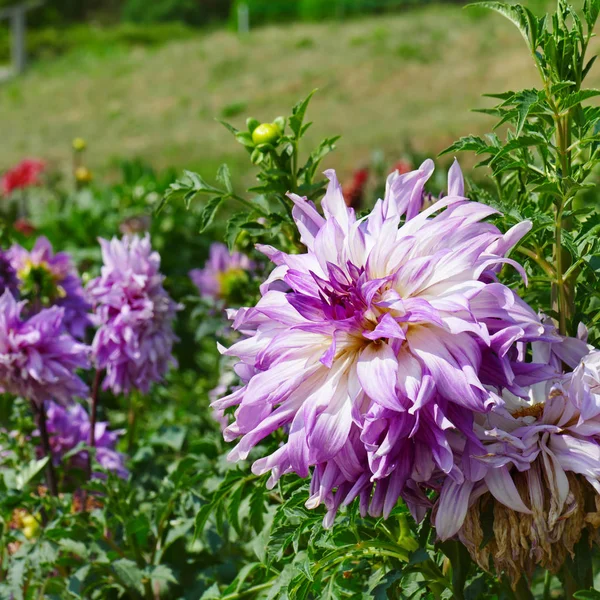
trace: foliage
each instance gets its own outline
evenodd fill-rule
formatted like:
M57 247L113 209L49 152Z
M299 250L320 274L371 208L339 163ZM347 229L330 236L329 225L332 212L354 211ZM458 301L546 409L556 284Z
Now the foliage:
M542 82L542 87L490 95L501 102L494 107L479 111L498 117L496 129L505 124L509 125L504 143L495 132L485 137L471 136L462 138L445 151L450 152L468 150L486 158L479 164L490 168L496 189L490 194L482 194L482 200L503 210L505 226L530 218L533 223L532 231L517 250L524 257L531 274L537 300L545 313L560 319L561 332L575 335L580 321L591 327L591 341L598 338L597 322L600 317L600 297L598 291L598 268L600 217L595 205L595 195L589 193L596 185L595 167L599 161L600 109L587 103L600 92L583 86L596 57L588 58L587 53L600 7L595 0L585 2L582 18L563 0L552 18L534 16L528 8L519 5L511 6L495 2L484 2L479 4L497 11L515 24L526 41Z

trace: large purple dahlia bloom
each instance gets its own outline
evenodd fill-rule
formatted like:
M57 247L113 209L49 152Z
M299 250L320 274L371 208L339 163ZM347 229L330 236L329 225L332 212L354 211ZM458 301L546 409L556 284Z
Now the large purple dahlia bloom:
M54 253L51 244L47 238L41 237L36 240L33 250L28 251L16 243L9 249L8 256L17 274L22 294L30 300L26 308L28 314L34 314L44 307L57 306L64 308L64 329L78 339L83 339L86 329L90 324L89 315L90 307L85 298L80 279L70 256L64 252Z
M117 393L127 393L135 388L147 392L152 383L162 380L170 365L175 362L172 353L172 347L177 338L173 331L173 321L179 307L170 297L163 286L164 277L160 273L160 255L152 250L149 234L142 238L135 236L121 239L100 240L104 265L100 277L90 281L86 289L94 308L94 322L98 328L92 344L92 349L97 368L106 370L103 387Z
M0 388L9 393L21 396L35 402L40 407L45 401L53 399L62 403L70 402L74 397L83 397L87 395L88 388L75 372L79 368L89 368L88 347L75 341L71 336L62 331L64 309L56 307L45 309L27 320L20 318L24 303L16 301L7 289L0 299Z
M75 403L65 408L51 401L47 406L47 427L50 439L53 461L56 465L60 464L65 454L69 453L80 443L89 443L90 437L90 422L88 414L80 404ZM116 451L116 445L122 431L109 431L108 422L98 422L95 426L95 438L96 460L102 467L124 478L128 477L128 472L124 465L124 455ZM70 464L81 469L86 469L88 464L88 452L82 451L70 457Z
M254 445L280 427L288 428L287 440L275 453L254 463L254 473L271 472L270 485L283 473L294 472L305 478L314 466L310 507L324 503L329 509L326 523L340 504L360 495L363 511L388 514L402 494L413 508L426 501L417 484L428 480L436 470L460 484L465 477L453 457L449 437L458 430L469 436L474 413L484 413L501 400L489 386L508 387L519 393L525 385L545 375L543 366L519 363L514 343L553 338L534 312L508 288L497 282L496 273L504 262L522 268L504 256L531 226L524 222L504 234L483 219L495 213L494 209L465 199L462 175L456 162L449 173L448 196L420 213L423 186L433 171L433 161L426 161L416 172L390 175L385 196L367 217L357 219L353 210L347 207L334 171L325 172L331 182L322 203L324 217L309 200L292 195L294 217L307 253L289 255L267 246L258 248L277 265L261 289L262 297L255 308L244 308L235 313L234 327L246 337L223 352L241 359L236 370L246 385L212 405L219 410L236 405L235 420L225 431L226 440L241 439L230 455L231 460L245 459Z

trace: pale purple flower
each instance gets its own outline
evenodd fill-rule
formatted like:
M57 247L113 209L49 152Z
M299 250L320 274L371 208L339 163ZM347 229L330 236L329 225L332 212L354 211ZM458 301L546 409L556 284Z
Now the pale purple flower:
M236 405L235 421L225 431L226 440L241 439L230 455L231 460L245 459L254 446L278 428L288 428L287 440L274 454L253 463L254 473L271 472L270 486L284 473L294 472L306 478L314 466L310 507L324 503L329 510L325 523L329 525L338 506L360 495L362 512L388 515L401 494L418 515L428 501L417 486L438 471L460 484L465 476L454 459L449 437L459 431L469 436L474 413L485 413L501 400L491 388L509 387L517 393L547 375L544 365L521 365L517 343L555 338L534 312L508 288L497 282L496 273L505 262L523 270L505 255L531 227L526 221L504 234L484 219L497 211L464 198L463 178L457 163L449 170L449 195L420 213L423 187L433 170L433 161L426 161L417 171L389 176L384 200L379 200L370 214L359 221L346 205L334 171L325 172L331 183L322 202L323 217L310 201L292 194L293 215L308 252L288 255L266 245L258 248L277 265L261 289L262 297L256 306L234 312L234 327L246 337L223 352L241 359L235 369L245 386L213 404L218 411Z
M30 252L16 243L8 250L8 256L20 282L20 286L27 284L29 279L45 279L51 290L43 289L44 293L49 292L47 300L49 304L42 302L42 298L31 298L25 310L29 314L34 314L41 309L50 306L58 306L64 308L64 318L63 325L66 331L78 339L84 339L86 329L90 324L89 314L90 306L86 301L79 276L71 258L68 253L62 252L54 253L52 246L48 239L40 236L36 241L33 248Z
M80 404L74 403L65 408L53 402L49 402L46 406L47 414L47 426L54 465L58 465L62 462L64 455L70 452L80 443L90 444L90 420L88 414ZM125 478L129 475L124 465L124 455L116 450L116 445L123 431L110 431L107 422L98 422L95 426L95 437L96 459L99 464L107 470L115 472L118 476ZM88 453L82 450L69 458L69 464L77 468L86 469L88 464Z
M147 393L152 383L162 380L170 365L175 364L171 349L177 338L173 331L173 321L179 307L170 297L163 286L164 277L160 272L160 255L151 249L150 236L141 237L125 237L121 240L114 238L110 241L100 239L104 264L99 277L89 282L86 290L94 308L94 323L98 328L92 344L93 356L98 369L107 369L102 388L118 393L128 393L135 388Z
M18 296L18 281L15 270L7 253L1 250L0 251L0 295L2 295L7 288L14 296Z
M214 243L210 245L209 257L203 269L194 269L190 271L189 276L203 298L215 300L225 300L231 291L230 287L235 284L235 279L247 277L247 272L252 271L255 267L254 263L244 254L237 252L231 253L225 244L219 243Z
M41 406L46 400L55 400L62 403L68 403L75 397L86 397L88 389L84 382L77 376L76 370L89 368L88 347L76 341L62 330L64 308L55 307L43 310L27 320L20 318L25 302L17 302L7 289L0 299L0 386L6 392L26 398Z
M514 511L533 516L533 524L537 530L532 537L542 540L564 516L572 512L574 497L570 492L569 483L566 473L574 473L585 479L600 495L600 351L595 350L582 357L574 372L566 374L556 373L552 379L530 386L527 399L515 396L506 390L503 394L504 405L495 407L489 414L476 415L474 430L478 440L462 448L463 460L471 463L470 475L463 482L457 483L446 480L443 485L435 519L436 530L440 538L445 539L454 535L460 530L470 504L486 492L491 493L495 500ZM523 475L531 500L523 498L514 480L518 473ZM534 358L538 354L546 355L548 349L540 346L534 349Z

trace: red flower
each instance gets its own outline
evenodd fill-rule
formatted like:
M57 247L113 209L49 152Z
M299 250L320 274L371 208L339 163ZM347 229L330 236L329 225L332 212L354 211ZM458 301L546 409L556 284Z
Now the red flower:
M360 208L364 194L369 175L369 168L361 168L354 171L352 181L343 187L343 192L345 199L347 205L356 208Z
M406 160L401 159L394 165L390 171L390 173L395 172L393 171L398 171L400 175L410 172L413 168L410 162Z
M13 227L15 230L27 237L30 236L36 232L36 228L27 219L23 218L19 218L14 222Z
M41 161L33 159L25 159L12 169L6 172L0 180L0 189L3 194L7 196L12 193L15 189L21 189L39 184L39 177L45 168L45 163Z

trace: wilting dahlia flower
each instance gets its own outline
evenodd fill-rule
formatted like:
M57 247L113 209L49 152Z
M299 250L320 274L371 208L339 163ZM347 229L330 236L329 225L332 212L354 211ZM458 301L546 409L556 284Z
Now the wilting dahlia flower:
M25 159L4 174L0 180L0 190L4 195L8 195L17 189L22 189L39 184L39 177L45 168L45 163L35 159Z
M288 440L271 455L254 463L254 473L271 472L271 486L283 473L294 472L305 478L314 466L310 507L326 503L328 524L338 506L360 495L362 509L374 515L389 514L401 494L417 513L426 500L415 483L428 480L436 469L460 484L465 477L456 464L448 438L452 431L471 431L474 411L484 413L500 400L485 384L517 390L538 376L536 366L520 367L513 346L518 341L553 339L534 312L509 289L497 282L495 274L503 263L515 264L504 256L531 225L524 222L504 234L483 219L495 213L492 208L464 199L462 175L456 162L449 174L449 195L419 215L424 184L433 171L433 161L426 161L417 172L390 175L384 200L379 200L371 213L360 221L346 205L334 172L325 173L331 181L322 203L323 217L309 200L293 195L294 217L308 252L289 255L266 246L260 248L277 266L262 287L262 298L254 308L243 308L235 314L234 327L246 337L223 352L241 359L235 370L246 385L212 405L219 410L238 405L233 423L224 431L227 440L241 439L230 455L231 460L245 459L254 445L278 428L286 427Z
M249 272L254 270L255 266L248 256L238 252L231 253L225 244L215 243L210 245L209 258L203 269L195 269L189 272L189 276L202 297L214 300L235 301L238 289L249 281Z
M90 437L90 422L88 414L80 404L75 403L65 408L53 402L49 402L46 406L47 414L47 427L50 439L53 461L56 465L60 464L64 456L81 443L89 443ZM98 422L95 426L95 438L96 460L104 468L115 473L123 478L127 478L128 472L124 465L124 455L115 450L118 439L122 433L121 431L109 431L107 422ZM86 469L88 465L88 459L87 452L82 451L72 456L68 463L77 468Z
M40 407L45 401L53 399L62 403L67 403L75 397L86 397L87 387L75 372L77 368L89 369L88 354L88 347L75 341L72 337L62 331L63 309L58 307L43 310L27 320L23 320L20 315L25 303L16 301L7 289L0 299L0 388L9 393L21 396L35 402Z
M36 240L33 250L28 251L16 243L8 250L8 256L17 274L21 296L29 300L24 312L34 314L42 308L57 306L64 308L64 329L79 340L84 337L86 328L90 325L89 313L90 305L86 302L80 279L69 254L62 252L54 253L52 246L47 238L41 237Z
M170 297L163 286L164 277L160 273L160 255L152 250L149 234L142 238L135 236L121 239L100 240L104 265L100 277L90 281L86 289L94 308L94 323L98 328L92 344L92 351L97 368L106 370L103 387L117 393L127 393L134 388L147 392L153 382L161 381L174 360L172 353L173 344L177 339L173 331L173 321L179 307Z
M15 270L6 252L0 251L0 295L2 295L7 288L14 296L18 295L18 281Z
M595 530L600 523L600 351L595 350L582 358L574 372L532 386L527 400L505 392L505 406L496 406L490 413L477 415L474 431L479 441L468 450L470 463L479 463L469 471L471 476L461 483L445 482L437 509L436 529L441 538L446 538L457 533L482 568L488 569L491 557L498 572L508 572L515 584L523 573L531 574L538 563L556 573L579 539L585 526L590 523ZM493 539L483 546L483 523L486 513L493 517Z

